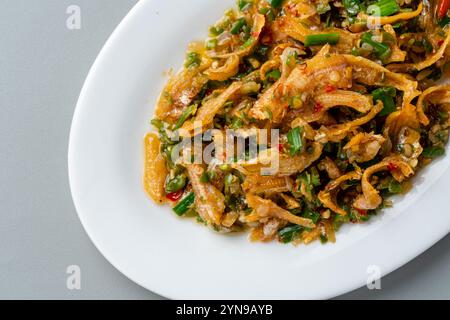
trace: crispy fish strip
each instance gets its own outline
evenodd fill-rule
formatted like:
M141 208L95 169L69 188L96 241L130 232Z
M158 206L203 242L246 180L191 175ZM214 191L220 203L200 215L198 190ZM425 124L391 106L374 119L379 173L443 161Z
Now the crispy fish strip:
M195 205L197 213L199 214L201 218L211 224L220 225L222 216L226 205L224 204L225 198L221 192L210 183L204 183L200 181L201 177L204 172L204 168L200 165L194 164L188 164L186 167L188 176L192 185L192 188L195 194Z
M263 176L256 174L252 175L248 175L242 185L243 190L246 192L258 194L263 193L278 193L287 192L292 190L293 180L289 177L283 177Z
M360 171L354 171L346 174L334 180L330 181L323 191L319 191L318 197L324 206L337 213L344 216L348 213L343 209L339 207L336 201L337 192L341 184L349 180L360 180L362 175Z
M417 111L419 118L420 122L425 126L427 126L430 122L427 116L425 115L424 110L424 101L431 95L435 93L443 92L448 93L450 90L450 84L445 84L447 85L443 85L433 86L424 91L419 97L417 103Z
M349 132L366 123L373 119L383 108L383 104L380 100L367 114L360 118L344 123L327 127L323 126L320 128L318 133L316 136L316 141L320 141L324 143L329 142L338 142L342 140Z
M385 122L385 131L394 142L397 140L399 133L404 127L407 127L418 130L420 126L419 116L416 109L413 105L409 104L399 110L394 112L390 114L387 118Z
M386 139L381 135L377 135L373 133L369 133L361 132L354 136L343 148L346 152L348 158L350 162L366 162L372 160L378 153Z
M281 219L289 222L295 224L308 228L314 228L315 225L311 219L299 217L280 207L270 200L264 199L260 197L253 194L247 194L246 198L248 204L255 212L260 218L272 217Z
M293 174L302 172L306 169L320 157L323 149L323 144L314 141L311 152L303 152L302 154L292 157L286 154L279 154L277 148L272 148L265 152L261 152L256 161L241 164L242 167L246 169L250 173L260 173L263 168L270 168L270 165L274 165L271 161L274 157L278 157L278 169L272 174L279 177L289 176Z
M156 105L155 116L170 123L174 123L179 118L183 111L193 100L197 96L209 79L206 75L202 74L199 69L184 69L170 79L161 94Z
M354 207L361 210L372 210L378 208L382 202L382 198L377 190L371 185L370 180L373 174L377 173L377 172L389 170L397 181L402 182L405 178L414 174L414 172L410 165L398 156L393 156L384 159L383 161L368 168L364 171L361 181L361 183L363 194L357 197L353 204Z
M283 95L282 93L283 85L290 73L292 69L288 62L291 55L298 51L297 49L288 47L283 52L281 56L282 65L281 76L270 88L266 90L256 102L249 112L249 116L259 120L272 119L270 120L276 123L280 123L288 107L288 103L282 99Z
M224 81L230 78L238 73L240 60L239 56L236 54L234 54L227 58L227 59L224 65L218 68L212 68L212 67L205 71L204 74L206 74L210 80L220 81Z
M338 90L330 93L323 93L315 97L315 103L321 105L321 110L318 112L313 112L310 114L304 116L304 119L309 122L317 121L318 119L322 118L325 112L334 107L339 106L346 106L351 108L357 111L362 113L366 113L373 108L373 99L371 95L363 95L359 93L352 91Z
M143 181L145 190L150 197L157 203L161 204L165 202L165 181L168 171L167 173L166 163L160 151L160 142L157 135L154 133L150 133L146 135L144 142L145 146L145 154L144 177Z
M223 107L227 101L231 99L240 92L243 85L243 82L233 82L228 88L216 97L210 99L203 104L198 110L195 118L188 121L183 124L180 134L184 136L194 134L194 132L196 121L201 127L201 133L208 129L212 124L215 116Z
M368 59L351 55L344 55L345 58L348 64L352 66L353 70L354 79L362 83L373 86L392 86L404 92L403 105L409 104L414 98L421 93L417 90L418 83L415 81L409 80L405 75L393 72Z
M438 61L445 56L446 51L450 42L450 28L449 28L445 39L438 50L432 55L428 57L423 61L416 63L394 64L390 65L389 67L395 70L401 70L405 72L411 72L415 70L419 71L429 67Z

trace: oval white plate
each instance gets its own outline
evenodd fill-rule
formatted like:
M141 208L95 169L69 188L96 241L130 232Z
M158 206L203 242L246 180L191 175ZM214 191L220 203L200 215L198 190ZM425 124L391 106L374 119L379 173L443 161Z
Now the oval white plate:
M338 232L336 244L322 245L318 243L297 247L277 243L263 244L249 243L245 235L224 236L215 233L189 219L178 219L169 208L156 206L146 196L141 185L143 158L142 138L150 128L149 123L155 101L165 81L163 71L181 66L187 44L191 40L205 38L208 26L220 18L225 10L234 4L235 0L140 1L119 26L106 44L91 70L82 91L73 120L69 149L69 176L73 198L80 218L89 236L101 252L114 266L131 279L142 286L166 297L190 299L200 298L261 299L330 298L365 285L372 266L377 266L383 276L417 256L447 234L450 229L450 216L448 212L450 183L449 158L441 158L419 174L413 189L407 196L395 200L394 208L385 211L367 225L347 225Z

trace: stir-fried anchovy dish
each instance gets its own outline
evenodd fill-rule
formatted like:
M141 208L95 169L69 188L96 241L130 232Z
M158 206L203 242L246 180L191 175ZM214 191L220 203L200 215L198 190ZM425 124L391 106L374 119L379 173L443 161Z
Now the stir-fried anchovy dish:
M221 233L247 231L253 241L278 241L285 243L335 242L335 233L344 223L364 223L384 208L392 206L391 195L404 193L414 187L413 175L435 158L444 155L449 132L450 90L449 78L450 56L450 0L238 0L236 9L227 11L220 20L209 28L209 37L204 41L190 43L182 70L171 75L158 100L152 124L154 130L145 137L144 188L157 204L170 204L176 216L191 217Z

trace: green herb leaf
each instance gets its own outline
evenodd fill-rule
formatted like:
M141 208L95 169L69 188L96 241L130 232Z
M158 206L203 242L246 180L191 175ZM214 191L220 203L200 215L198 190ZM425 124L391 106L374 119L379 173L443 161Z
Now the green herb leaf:
M396 106L394 100L395 95L396 97L396 89L393 87L383 87L377 89L372 92L372 97L373 95L374 102L376 102L380 100L383 102L383 108L382 110L379 114L379 116L385 116L395 111L396 110Z

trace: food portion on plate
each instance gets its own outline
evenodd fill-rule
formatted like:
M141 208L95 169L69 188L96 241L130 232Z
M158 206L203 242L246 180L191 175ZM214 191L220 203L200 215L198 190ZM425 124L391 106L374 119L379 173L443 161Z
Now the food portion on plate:
M434 158L444 155L449 133L450 87L446 82L450 65L450 19L449 14L450 0L423 1L385 0L376 1L238 0L236 10L229 10L217 23L210 27L207 41L190 43L183 69L170 77L157 102L154 118L151 122L158 133L149 133L145 138L145 161L144 186L150 197L158 204L170 203L176 215L190 217L220 232L249 231L251 240L258 241L278 240L284 243L334 242L336 232L343 223L365 223L382 208L392 206L389 195L405 193L414 186L412 177Z

